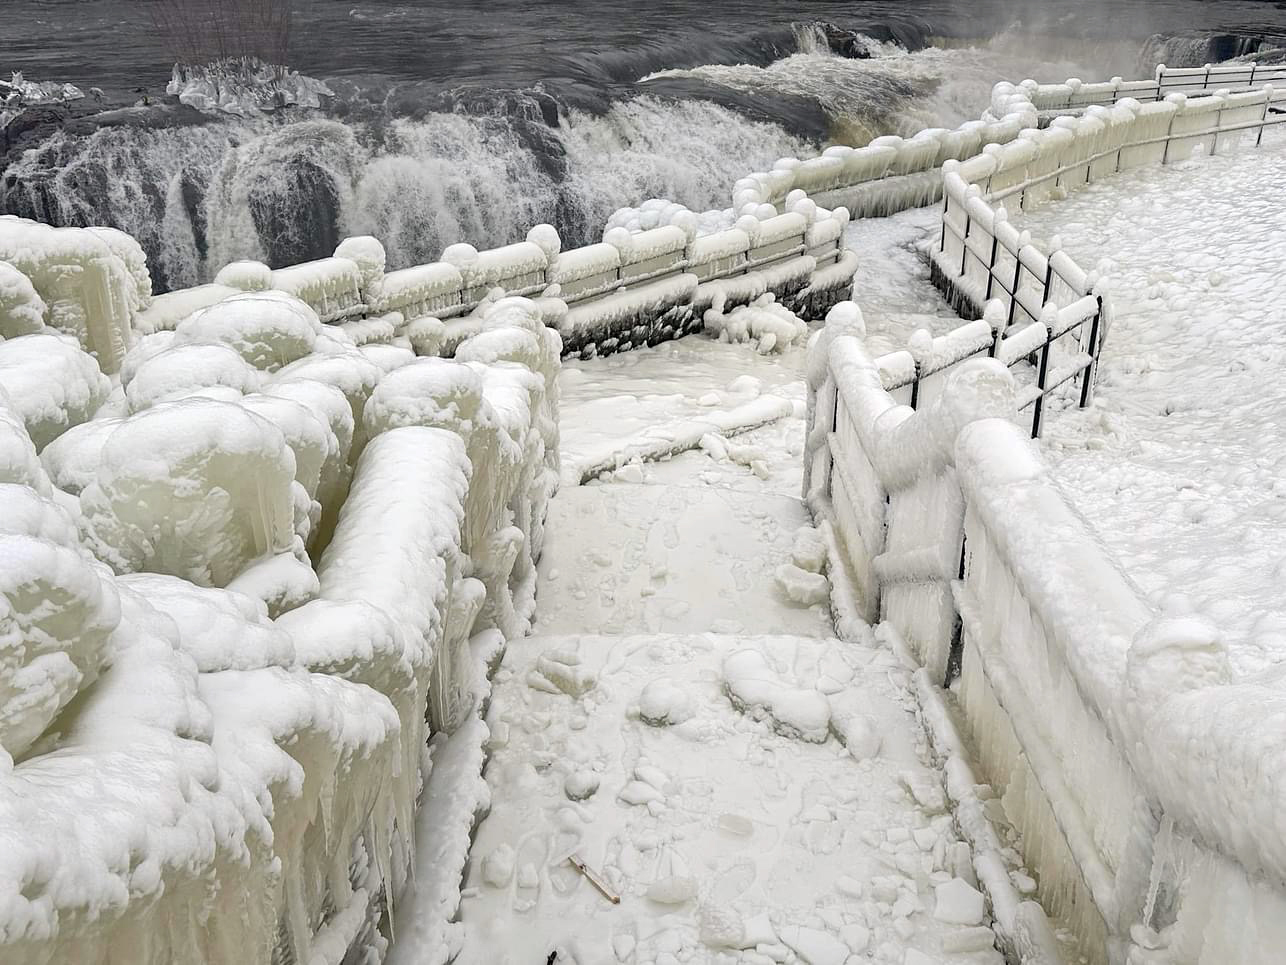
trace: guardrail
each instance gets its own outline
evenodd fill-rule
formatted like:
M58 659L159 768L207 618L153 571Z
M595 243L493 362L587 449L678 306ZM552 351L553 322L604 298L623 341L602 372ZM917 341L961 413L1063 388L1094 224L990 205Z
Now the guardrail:
M1028 79L1017 86L1025 92L1036 109L1042 111L1073 111L1096 105L1108 106L1126 98L1142 101L1161 100L1173 93L1198 94L1223 89L1242 91L1269 84L1286 84L1286 64L1268 64L1250 63L1233 65L1207 65L1195 68L1170 68L1163 64L1158 65L1153 79L1127 81L1117 76L1106 82L1085 83L1075 77L1060 84L1039 84Z

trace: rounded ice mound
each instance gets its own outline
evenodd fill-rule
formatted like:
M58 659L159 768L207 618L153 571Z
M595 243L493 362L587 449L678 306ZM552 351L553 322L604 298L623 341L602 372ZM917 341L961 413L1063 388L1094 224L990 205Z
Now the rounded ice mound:
M79 496L95 553L121 573L145 571L175 575L202 586L225 586L254 560L290 551L294 541L292 487L295 471L294 457L281 432L268 421L237 404L201 399L191 399L157 405L124 421L105 441L94 479Z
M227 345L235 351L251 366L262 371L275 371L309 354L317 338L324 330L318 316L306 303L283 291L249 292L223 300L189 317L177 326L175 344L205 343Z
M210 387L224 387L243 394L258 390L261 377L233 348L216 344L187 344L173 346L146 360L135 371L132 379L125 384L125 393L131 412L137 413L161 402L176 399Z
M101 569L76 549L33 535L0 535L0 747L18 761L80 690L94 680L102 665L104 644L120 618L119 600L112 584L103 579ZM7 516L6 507L0 503L0 516Z
M229 590L197 586L172 576L147 573L120 577L120 585L138 593L155 609L171 618L179 631L180 649L193 658L199 671L205 673L227 670L248 670L271 666L289 667L296 661L293 641L289 633L273 624L262 601Z
M532 332L515 326L489 329L471 337L460 345L455 354L456 360L460 362L477 362L487 365L503 362L517 363L532 371L540 371L543 347Z
M480 416L483 397L483 386L480 377L468 366L452 360L424 357L389 373L376 388L366 405L363 422L370 438L390 429L409 426L439 427L456 432L467 440Z
M70 429L40 452L40 459L54 485L61 491L77 496L93 480L101 458L101 451L107 439L123 420L118 418L97 418Z
M526 240L536 245L545 253L547 259L552 261L561 251L562 241L556 229L551 225L543 223L535 226L527 233Z
M531 299L520 296L507 296L494 303L482 319L482 330L510 327L521 328L536 334L545 327L540 307Z
M46 306L25 274L6 262L0 260L0 339L10 339L39 332L43 329Z
M0 387L0 483L15 483L31 487L43 496L50 493L49 479L20 416L7 407L8 396L4 389Z
M15 483L0 483L0 535L33 537L71 548L78 546L78 533L74 521L63 507L38 493L31 487Z
M214 279L214 284L238 289L247 292L257 292L270 290L272 282L272 273L270 268L261 262L249 260L231 262L218 271Z
M111 391L111 384L93 357L82 350L76 340L54 333L40 333L0 341L0 384L4 385L9 397L9 408L20 415L37 450L41 450L69 428L89 420Z
M316 497L323 467L338 447L338 441L323 416L317 414L304 402L275 395L255 394L245 397L241 402L242 407L262 417L280 431L295 457L295 477L311 499Z
M339 353L310 356L289 364L276 373L271 385L276 386L300 380L314 381L333 386L343 393L349 404L356 426L360 426L366 402L384 374L379 366L356 350L350 349Z
M639 697L639 717L646 723L653 726L675 725L690 719L695 713L694 701L689 693L665 677L649 682L644 688Z

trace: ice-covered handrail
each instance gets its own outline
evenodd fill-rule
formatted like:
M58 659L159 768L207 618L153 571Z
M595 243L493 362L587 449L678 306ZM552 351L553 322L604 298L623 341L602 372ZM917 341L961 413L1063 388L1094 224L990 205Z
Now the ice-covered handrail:
M1118 76L1104 82L1085 82L1078 78L1071 78L1060 84L1040 84L1029 78L1016 85L1005 82L997 85L993 92L993 109L999 99L1021 89L1038 111L1073 111L1096 105L1110 105L1126 98L1142 101L1162 100L1172 93L1203 93L1223 89L1242 91L1269 84L1286 85L1286 64L1249 63L1220 65L1207 64L1201 67L1171 68L1159 63L1152 79L1126 80Z

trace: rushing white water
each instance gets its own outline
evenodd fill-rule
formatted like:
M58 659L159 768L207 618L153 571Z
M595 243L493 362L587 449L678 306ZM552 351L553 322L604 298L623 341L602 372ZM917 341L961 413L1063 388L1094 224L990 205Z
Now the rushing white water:
M446 245L464 240L483 248L518 240L532 224L547 220L561 228L569 245L593 239L613 210L651 196L667 197L696 210L726 207L735 180L784 156L808 157L830 143L860 144L881 133L910 133L925 126L954 126L981 113L995 80L1035 75L1044 81L1097 73L1079 62L1046 59L1032 47L1002 36L986 47L928 48L917 52L869 41L869 60L833 56L821 27L801 24L796 31L801 52L766 66L709 66L654 75L727 91L731 104L741 97L818 105L829 126L828 138L816 142L706 99L643 95L615 101L602 113L566 110L551 127L534 96L518 95L493 113L440 112L395 119L375 108L327 117L232 119L153 130L131 125L100 128L86 137L54 136L7 168L5 208L57 224L109 223L140 238L159 287L176 288L207 281L227 261L250 257L278 264L325 256L345 234L372 234L384 241L392 268L435 259Z

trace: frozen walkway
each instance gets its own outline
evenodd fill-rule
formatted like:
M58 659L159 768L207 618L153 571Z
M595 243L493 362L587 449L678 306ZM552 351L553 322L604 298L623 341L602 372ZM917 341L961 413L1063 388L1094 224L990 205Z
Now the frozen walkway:
M1039 239L1061 235L1070 254L1083 265L1110 258L1114 314L1101 365L1095 406L1061 413L1048 423L1044 447L1066 491L1146 593L1207 615L1224 633L1235 669L1256 673L1286 660L1286 598L1280 589L1286 572L1286 381L1281 377L1286 345L1286 144L1279 140L1237 155L1202 158L1121 175L1024 215L1020 224Z
M781 492L772 452L760 473L707 448L647 468L631 466L611 481L563 489L553 504L540 576L537 635L512 644L496 677L490 712L492 809L477 831L461 913L467 935L461 965L747 963L998 963L979 895L955 876L972 880L968 847L955 839L936 775L921 763L923 737L913 714L906 668L872 638L854 645L833 638L826 605L794 603L777 582L777 569L794 558L813 568L808 514L798 498ZM750 367L754 353L690 339L683 349ZM789 418L744 445L788 449L799 441L781 436L800 430ZM614 905L568 862L575 853L621 901ZM577 367L616 399L608 365Z

